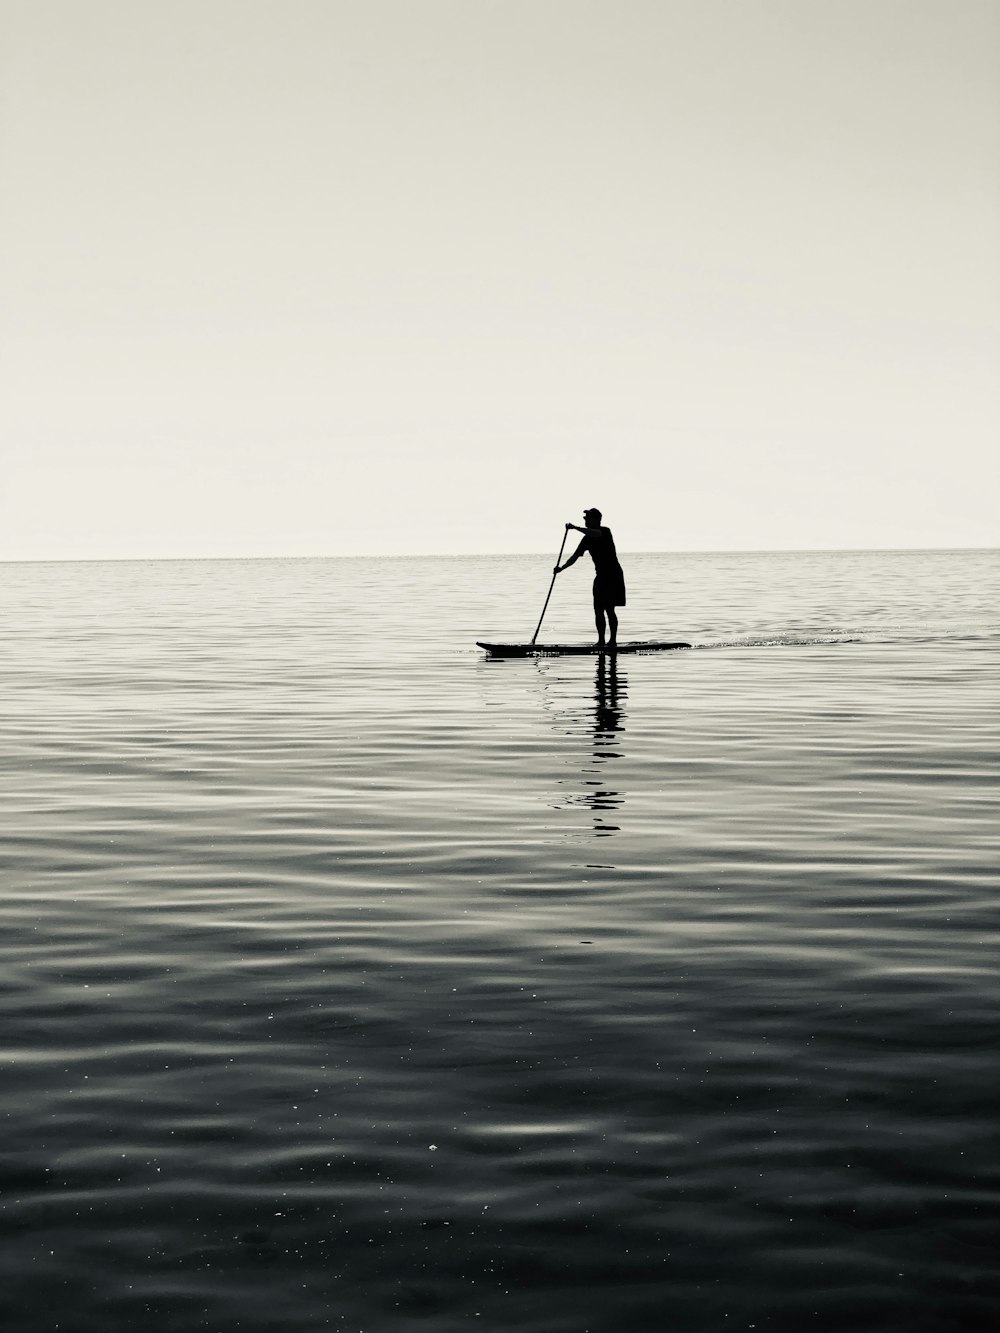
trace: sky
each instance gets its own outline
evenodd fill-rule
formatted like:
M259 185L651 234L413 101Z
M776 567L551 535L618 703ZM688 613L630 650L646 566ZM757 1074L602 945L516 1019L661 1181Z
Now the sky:
M1000 546L1000 0L85 0L0 0L0 559L538 552L558 547L563 523L599 506L622 551Z

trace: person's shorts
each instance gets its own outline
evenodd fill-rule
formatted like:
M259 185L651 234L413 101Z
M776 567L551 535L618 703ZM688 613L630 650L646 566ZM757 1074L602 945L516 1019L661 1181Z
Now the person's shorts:
M626 592L623 574L618 576L595 576L593 587L593 598L595 610L605 610L626 604Z

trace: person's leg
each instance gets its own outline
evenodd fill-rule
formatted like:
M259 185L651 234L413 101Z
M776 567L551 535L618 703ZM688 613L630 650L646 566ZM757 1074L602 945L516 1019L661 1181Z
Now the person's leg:
M605 614L604 609L595 604L595 620L598 637L598 645L603 645L605 641L606 626L605 625Z
M613 607L609 606L607 609L607 616L610 633L609 642L610 646L616 646L617 641L618 623L617 615Z

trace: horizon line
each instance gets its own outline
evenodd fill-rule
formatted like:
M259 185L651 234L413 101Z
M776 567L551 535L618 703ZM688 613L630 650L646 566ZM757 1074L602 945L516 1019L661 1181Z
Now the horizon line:
M399 560L440 559L478 559L534 557L550 558L550 552L536 550L519 551L427 552L312 554L145 555L67 556L0 556L0 565L23 564L194 562L232 562L290 560L348 560L371 559ZM979 552L1000 551L1000 546L977 545L966 546L945 545L935 546L867 546L690 548L627 550L620 552L624 556L663 555L746 555L882 553Z

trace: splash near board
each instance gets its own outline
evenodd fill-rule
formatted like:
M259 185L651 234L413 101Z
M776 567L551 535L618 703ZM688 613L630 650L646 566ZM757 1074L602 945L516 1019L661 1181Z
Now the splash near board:
M691 644L684 642L667 642L657 641L621 642L614 647L577 644L495 643L477 641L477 645L494 657L526 657L564 655L611 655L629 653L636 654L690 648Z

